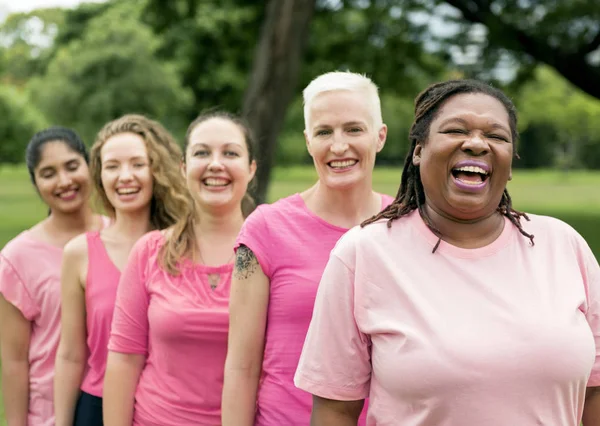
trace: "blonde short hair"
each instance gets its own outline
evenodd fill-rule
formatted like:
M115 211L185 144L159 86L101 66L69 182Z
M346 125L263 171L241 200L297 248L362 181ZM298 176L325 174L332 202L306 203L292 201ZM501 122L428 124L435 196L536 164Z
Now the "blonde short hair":
M305 130L309 129L309 114L312 102L316 96L322 93L334 91L345 91L358 92L363 94L371 112L373 123L377 129L383 125L381 105L377 87L370 78L364 75L347 71L336 71L327 73L321 75L312 80L303 92Z

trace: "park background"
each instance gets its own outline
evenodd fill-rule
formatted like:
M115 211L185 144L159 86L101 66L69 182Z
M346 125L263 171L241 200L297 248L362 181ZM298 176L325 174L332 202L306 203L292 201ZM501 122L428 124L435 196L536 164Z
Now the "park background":
M0 4L0 246L44 217L47 211L37 197L23 164L25 147L33 133L52 123L75 128L90 146L102 124L128 112L141 113L164 123L181 142L187 125L201 112L216 107L246 116L258 138L259 173L255 196L259 202L270 202L308 187L317 179L304 144L301 90L316 75L333 70L348 70L368 74L380 88L384 120L389 127L388 140L377 161L374 183L376 190L395 195L408 145L407 134L413 117L413 98L430 83L451 78L480 78L502 88L512 97L519 111L520 140L513 181L508 186L517 210L560 217L580 232L600 258L600 10L596 0L240 0L96 0L90 4L73 0L71 8L45 7L42 0L38 9L16 12ZM0 403L0 425L5 426Z

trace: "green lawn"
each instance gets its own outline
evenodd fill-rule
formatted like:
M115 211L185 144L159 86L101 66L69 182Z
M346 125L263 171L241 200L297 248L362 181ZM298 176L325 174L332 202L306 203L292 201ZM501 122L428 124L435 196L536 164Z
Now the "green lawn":
M555 171L515 171L513 180L509 185L509 190L513 198L513 205L519 210L558 217L570 224L585 237L597 257L600 257L600 172L571 172L567 174ZM0 171L0 247L22 230L28 228L46 215L46 209L38 199L29 181L26 170L22 167L2 167ZM269 195L271 201L305 189L315 181L316 175L312 167L295 167L288 169L279 169L275 170ZM381 192L395 196L400 180L400 169L379 168L374 175L374 187ZM0 403L0 426L6 426L3 420L3 408Z

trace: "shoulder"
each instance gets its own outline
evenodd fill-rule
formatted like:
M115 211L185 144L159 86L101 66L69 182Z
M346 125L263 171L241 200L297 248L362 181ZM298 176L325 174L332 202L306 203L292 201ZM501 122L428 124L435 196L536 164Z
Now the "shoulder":
M140 238L135 244L132 250L132 253L143 254L149 255L158 252L164 244L166 240L171 233L173 228L169 228L165 230L154 230L147 233Z
M98 232L88 232L78 235L72 239L64 246L63 253L63 262L74 261L78 262L84 259L87 259L88 251L88 241L89 235Z
M280 222L290 220L291 217L296 217L301 210L301 200L299 194L295 194L281 199L271 204L261 204L247 217L244 224L244 229L252 228L269 226L269 227Z
M31 248L34 242L28 235L30 231L23 231L11 240L4 246L0 252L0 256L6 260L12 263L17 263L24 258L29 259L30 255Z
M578 242L584 238L569 224L557 218L543 215L531 214L527 214L528 219L524 218L520 219L522 227L526 231L535 235L535 239L547 239L569 241L574 242Z
M382 205L383 209L384 209L394 202L395 199L396 198L387 194L379 193L382 199Z

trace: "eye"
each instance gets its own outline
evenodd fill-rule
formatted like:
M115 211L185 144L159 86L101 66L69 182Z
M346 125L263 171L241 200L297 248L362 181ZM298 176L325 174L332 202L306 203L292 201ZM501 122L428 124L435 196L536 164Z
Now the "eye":
M79 167L79 162L72 162L67 164L67 170L72 171L76 171Z
M196 157L204 157L210 154L209 153L207 150L196 150L198 151L194 151L193 156Z
M489 138L500 140L507 142L508 142L508 139L502 136L494 134L488 135Z
M145 164L147 163L139 162L137 163L135 163L134 166L136 168L141 168L147 165Z
M48 171L40 174L40 177L44 179L48 179L54 176L55 173L52 171Z
M226 151L224 152L225 156L230 157L239 157L239 154L237 152L233 151Z
M358 127L352 127L354 128L350 128L349 131L351 133L357 133L362 132L362 129Z
M440 133L447 134L467 134L467 131L460 129L449 129L444 131L443 131Z
M325 136L331 134L331 130L320 130L316 132L316 136Z
M104 166L103 168L106 170L113 170L117 168L117 165L113 163L105 165Z

